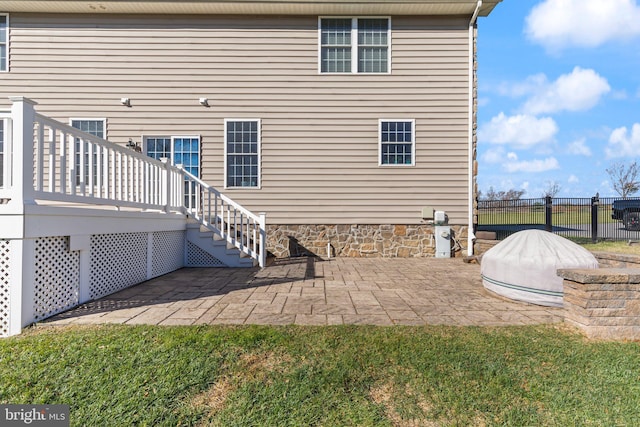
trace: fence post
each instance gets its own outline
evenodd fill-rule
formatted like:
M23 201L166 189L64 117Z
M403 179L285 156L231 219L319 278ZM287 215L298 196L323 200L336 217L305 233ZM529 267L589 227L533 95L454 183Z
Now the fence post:
M545 199L545 230L549 232L552 232L552 205L553 201L551 196L546 196Z
M591 198L591 239L593 243L597 243L598 233L598 221L599 199L599 194Z

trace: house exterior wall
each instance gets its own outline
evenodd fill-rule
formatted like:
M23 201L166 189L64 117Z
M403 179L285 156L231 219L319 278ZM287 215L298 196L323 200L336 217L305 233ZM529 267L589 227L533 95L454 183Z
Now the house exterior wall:
M10 71L0 74L0 107L8 104L7 95L23 95L38 101L38 111L66 123L71 118L107 118L107 138L113 142L140 141L143 135L201 135L202 148L202 179L255 212L267 212L267 223L283 225L392 224L421 225L421 209L426 206L446 211L452 224L467 225L469 204L469 122L468 17L391 16L391 73L326 75L318 72L318 16L151 16L23 14L10 14ZM224 119L261 119L261 189L224 189ZM378 166L378 119L415 119L416 166L386 167ZM208 97L210 108L199 105L198 98ZM131 108L120 104L121 97L131 98Z

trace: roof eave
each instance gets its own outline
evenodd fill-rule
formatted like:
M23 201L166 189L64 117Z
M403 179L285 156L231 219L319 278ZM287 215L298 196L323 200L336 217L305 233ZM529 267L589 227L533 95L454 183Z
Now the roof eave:
M34 0L0 0L0 11L12 13L18 12L33 13L102 13L125 14L255 14L308 15L357 15L361 14L380 15L472 15L477 5L477 0L286 0L282 1L262 0L189 0L184 1L166 0ZM496 5L503 0L484 0L479 16L488 16Z

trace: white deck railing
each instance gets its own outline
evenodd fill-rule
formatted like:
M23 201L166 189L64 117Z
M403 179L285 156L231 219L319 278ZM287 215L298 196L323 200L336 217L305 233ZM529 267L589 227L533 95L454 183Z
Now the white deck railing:
M258 215L254 214L193 175L184 170L181 165L177 165L185 177L185 206L195 220L208 229L225 239L240 251L257 260L261 266L265 266L266 254L264 245L266 241L266 220L264 212Z
M34 108L37 103L22 97L10 97L13 103L11 112L0 112L2 127L0 151L0 203L6 204L9 212L23 212L24 204L36 204L37 200L79 204L137 208L141 210L156 210L185 213L241 251L256 260L262 268L266 259L265 214L255 215L183 169L180 165L174 167L166 160L158 161L135 151L86 133L37 113Z

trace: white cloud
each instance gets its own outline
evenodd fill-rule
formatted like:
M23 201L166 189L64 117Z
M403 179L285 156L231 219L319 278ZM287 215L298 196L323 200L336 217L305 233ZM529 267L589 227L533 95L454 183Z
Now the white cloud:
M483 163L492 164L500 163L504 160L505 152L502 147L490 147L483 155L482 153L481 159Z
M573 183L578 183L580 182L579 178L572 174L573 175L570 175L568 179L568 183L575 184Z
M482 125L478 132L479 139L493 144L507 144L519 147L528 147L551 142L558 131L558 126L552 118L547 117L543 118L539 118L529 115L523 115L507 116L502 112L497 116L492 118L490 122Z
M518 159L518 158L517 154L513 152L509 152L507 155L507 159L514 161L517 161Z
M640 123L635 123L630 131L625 127L621 127L616 129L611 132L608 145L605 149L606 156L609 158L623 157L627 156L632 157L638 157L640 154Z
M523 82L512 83L508 82L503 83L498 86L497 90L500 95L512 97L522 97L537 92L542 87L546 86L548 82L547 76L543 73L528 76Z
M590 156L592 155L591 149L586 145L586 141L585 137L580 139L576 140L569 144L568 148L568 152L575 155Z
M611 90L607 80L591 69L583 69L576 66L571 73L562 75L554 83L540 82L540 86L523 107L524 111L529 114L551 113L561 111L585 111L597 105L601 98Z
M558 51L566 47L576 46L583 47L594 47L599 46L610 41L627 40L640 36L640 7L635 0L545 0L532 9L526 20L525 34L532 40L541 44L550 50Z
M518 172L524 172L535 173L544 172L561 168L558 162L554 157L550 157L543 160L519 161L514 162L505 164L505 168L507 172L511 173Z
M629 96L626 90L622 89L623 90L619 90L613 91L611 95L613 99L620 100L626 100L630 97Z

